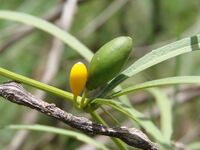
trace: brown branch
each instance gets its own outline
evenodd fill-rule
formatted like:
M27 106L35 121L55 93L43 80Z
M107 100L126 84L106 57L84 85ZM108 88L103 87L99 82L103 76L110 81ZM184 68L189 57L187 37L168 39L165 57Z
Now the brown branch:
M146 150L158 150L157 146L152 142L151 142L145 134L139 130L135 128L120 127L116 127L112 128L104 126L105 125L95 123L86 118L82 117L75 116L71 114L66 112L59 108L54 104L45 102L40 99L38 99L28 92L19 84L15 82L9 82L0 85L0 96L3 97L11 102L26 106L36 110L43 113L44 114L60 121L87 134L92 135L104 135L121 139L123 141L129 145L134 147L139 148Z

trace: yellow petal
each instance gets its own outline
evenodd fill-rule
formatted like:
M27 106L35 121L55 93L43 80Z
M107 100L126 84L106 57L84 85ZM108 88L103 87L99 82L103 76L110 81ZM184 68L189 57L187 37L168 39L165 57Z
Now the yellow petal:
M80 95L80 94L83 90L85 87L85 86L87 79L88 75L86 66L81 62L77 62L79 63L74 64L71 70L70 75L70 86L72 93L76 96Z

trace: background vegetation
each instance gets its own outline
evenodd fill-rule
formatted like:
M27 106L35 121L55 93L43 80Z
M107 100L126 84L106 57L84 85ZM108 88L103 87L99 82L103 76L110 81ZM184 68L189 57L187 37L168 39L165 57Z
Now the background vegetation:
M80 0L77 6L77 10L75 15L69 32L90 48L94 52L105 43L118 36L127 35L133 38L134 44L134 50L132 53L127 66L144 55L152 50L182 38L195 35L199 33L200 18L199 13L200 1L196 0L170 0L166 1L156 0L127 0L123 2L119 0ZM50 51L53 46L54 37L40 30L36 30L25 36L19 40L17 36L21 34L25 27L19 23L4 20L0 20L0 66L17 73L40 81L44 73ZM167 94L169 98L174 104L172 112L173 114L173 133L172 140L187 147L195 143L200 140L200 130L199 126L200 122L200 103L199 99L200 87L197 85L185 85L183 86L172 86L161 88L162 91ZM189 75L200 75L200 70L199 66L200 62L200 52L197 51L192 53L182 55L178 57L165 61L142 72L123 83L123 87L150 80L172 76ZM27 137L23 140L19 146L21 150L39 150L68 149L87 149L86 145L72 138L41 132L30 132ZM0 0L0 9L27 13L39 17L50 15L52 11L63 3L61 0L42 0L38 1L32 0ZM62 57L59 60L58 70L49 84L69 91L69 84L68 79L71 66L78 61L82 61L88 64L84 58L77 52L65 45L63 49ZM0 103L0 112L1 116L0 123L0 128L12 124L34 124L30 121L31 116L30 109L23 107L1 100ZM140 92L128 95L134 107L144 113L148 117L159 127L160 123L159 111L153 97L145 92ZM72 104L50 94L47 94L44 99L57 104L58 106L67 111L77 115L89 117L86 113L74 110ZM0 149L4 149L9 147L19 131L3 129L0 132ZM70 127L38 113L34 123L66 128ZM120 120L120 125L132 126L131 121L115 110L110 110L114 116ZM106 137L94 137L99 141L108 145L109 141ZM108 119L110 117L103 115L104 119L108 122L111 127L117 125ZM11 43L4 47L7 42L14 37L18 40ZM35 93L35 88L26 87L31 93ZM58 12L58 16L51 20L54 24L60 17ZM0 76L0 82L9 80ZM197 150L200 146L196 146Z

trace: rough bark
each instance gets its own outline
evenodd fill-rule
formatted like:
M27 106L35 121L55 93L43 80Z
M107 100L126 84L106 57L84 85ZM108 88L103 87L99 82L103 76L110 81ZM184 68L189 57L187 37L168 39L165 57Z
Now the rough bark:
M145 134L141 131L135 128L119 127L112 127L114 128L104 126L104 125L93 122L86 118L82 117L75 116L70 113L66 112L60 108L56 107L56 105L52 103L48 103L39 99L38 99L24 89L19 83L13 82L6 82L8 83L1 84L0 87L0 96L3 97L11 102L26 106L36 110L43 113L44 114L51 117L63 122L66 124L83 132L90 135L104 135L121 139L123 141L129 145L134 147L139 148L146 150L158 150L157 146L152 142L151 142Z

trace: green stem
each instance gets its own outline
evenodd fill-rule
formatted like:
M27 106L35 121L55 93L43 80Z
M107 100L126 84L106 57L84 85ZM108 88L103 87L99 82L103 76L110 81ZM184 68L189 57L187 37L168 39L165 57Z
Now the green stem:
M176 62L175 67L175 73L174 71L175 75L176 76L180 76L181 74L181 63L182 65L181 60L182 57L181 56L177 56L175 59ZM175 106L177 102L177 93L179 92L179 88L180 86L179 85L175 85L174 89L175 93L174 91L175 102Z
M80 107L82 110L84 106L84 102L87 94L86 95L86 90L84 89L81 100L80 101Z
M79 109L79 105L77 101L77 96L74 95L73 98L73 104L75 108Z
M114 122L115 123L119 125L120 125L120 122L109 112L105 109L104 110L103 106L100 106L100 107L104 113L110 117L110 120L111 118Z
M116 138L111 137L112 140L117 146L120 150L128 150L125 144L120 140ZM90 112L90 116L91 115L93 119L99 123L104 124L102 125L108 126L106 122L95 112L93 111L94 112Z
M15 73L7 70L0 67L0 76L4 76L5 77L19 82L25 84L42 90L53 94L57 96L61 97L65 99L73 101L73 94L70 93L60 89L54 87L40 82L26 77Z

